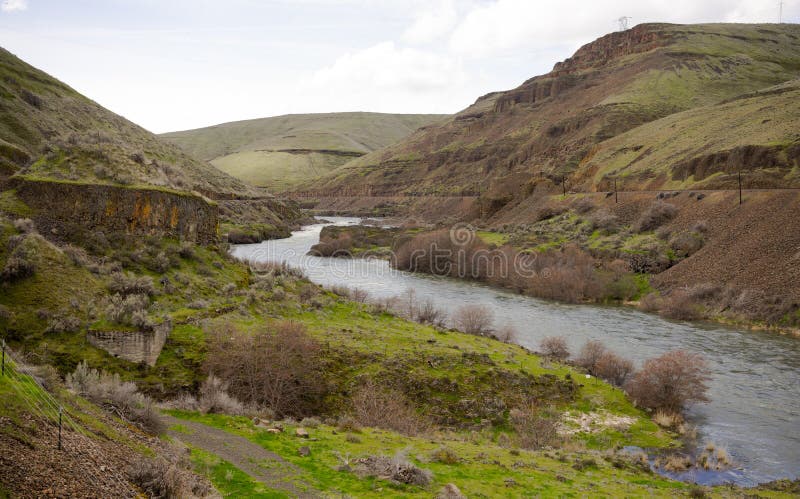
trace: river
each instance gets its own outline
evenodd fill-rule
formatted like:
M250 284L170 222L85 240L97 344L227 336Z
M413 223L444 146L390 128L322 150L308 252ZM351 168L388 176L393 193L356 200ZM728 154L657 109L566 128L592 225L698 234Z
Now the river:
M303 269L312 281L324 286L343 285L362 288L375 297L391 297L413 288L420 299L430 297L442 309L451 311L465 304L482 304L493 308L496 326L508 324L516 329L518 343L535 350L543 337L557 335L566 336L574 353L589 339L601 340L609 348L639 364L644 360L674 349L682 349L702 353L709 362L713 377L709 385L710 403L698 404L689 409L688 419L698 427L700 444L711 441L727 449L737 466L721 474L693 471L678 477L707 484L730 482L745 486L780 478L797 478L800 474L800 340L774 333L745 330L710 324L671 321L627 307L560 304L523 296L476 283L448 278L394 271L386 261L310 257L305 254L318 240L323 224L315 224L294 232L290 238L233 247L232 255L246 260L283 261ZM359 223L359 218L326 217L332 224L349 225Z

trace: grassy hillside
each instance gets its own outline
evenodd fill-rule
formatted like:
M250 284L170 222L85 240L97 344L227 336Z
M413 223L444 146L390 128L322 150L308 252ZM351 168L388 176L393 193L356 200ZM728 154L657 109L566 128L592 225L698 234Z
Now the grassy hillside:
M59 81L20 60L6 50L0 49L0 177L20 172L30 176L49 179L132 185L152 185L187 191L197 191L212 197L251 194L245 184L204 162L195 159L149 132L100 106Z
M592 162L598 147L606 151L599 168L608 169L605 159L621 153L618 163L634 155L609 140L625 132L638 133L636 146L656 148L666 131L642 125L680 112L710 106L800 77L800 25L737 25L731 24L683 25L646 24L624 32L609 34L579 49L573 57L557 64L551 73L533 78L514 90L490 94L447 121L419 131L401 143L357 159L312 186L323 194L370 189L371 194L444 194L481 193L485 198L500 200L520 199L530 194L532 186L542 184L557 190L564 177L571 186L588 178L587 165L600 165ZM712 131L723 136L737 135L737 144L790 143L797 139L792 129L794 105L762 124L772 132L768 137L759 128L769 111L749 115L739 108L746 100L714 110L716 123L732 122L728 129L717 127ZM689 134L686 145L673 146L677 153L669 156L669 162L691 161L698 150L691 144L698 141ZM651 186L667 181L661 170L649 166L655 179ZM675 134L676 140L683 140L684 135ZM580 186L589 188L597 186L589 183Z
M228 123L200 129L167 133L161 137L179 146L194 156L209 161L222 170L251 184L282 190L326 174L350 160L403 139L418 128L445 119L445 115L407 115L372 113L332 113L320 114L289 115Z

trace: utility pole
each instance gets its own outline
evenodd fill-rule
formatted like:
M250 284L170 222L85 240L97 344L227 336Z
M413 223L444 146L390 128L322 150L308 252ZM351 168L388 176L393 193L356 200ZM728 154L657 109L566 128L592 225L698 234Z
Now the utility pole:
M782 24L782 18L783 4L784 4L783 0L781 0L779 4L779 23Z
M615 203L619 204L618 203L618 195L617 184L617 180L615 177L614 181L614 185Z
M62 406L59 406L58 414L59 420L58 441L58 451L62 450L62 413L63 411Z
M741 205L743 201L742 198L742 184L741 171L739 171L738 174L739 197L739 204Z
M5 359L6 343L4 339L2 341L2 371L1 373L4 377L5 369Z

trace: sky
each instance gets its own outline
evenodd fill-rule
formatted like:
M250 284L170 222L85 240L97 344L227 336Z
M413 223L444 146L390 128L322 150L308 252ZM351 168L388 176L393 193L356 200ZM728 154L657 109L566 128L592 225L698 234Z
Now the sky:
M629 27L646 22L779 22L780 0L596 0L592 1L486 0L0 0L0 45L27 62L53 75L102 105L156 133L202 127L230 121L294 113L360 111L407 113L455 113L489 92L513 88L533 76L547 72L582 45L619 28L618 18L628 16ZM783 0L783 22L800 22L800 0Z

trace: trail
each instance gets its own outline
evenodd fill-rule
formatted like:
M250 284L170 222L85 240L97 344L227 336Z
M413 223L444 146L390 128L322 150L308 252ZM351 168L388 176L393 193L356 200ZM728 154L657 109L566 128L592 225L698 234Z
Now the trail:
M180 425L188 430L188 432L169 430L170 436L187 444L204 450L217 456L233 465L267 487L285 492L292 497L307 498L315 498L321 496L307 484L299 482L293 478L299 471L293 464L287 462L277 454L269 451L243 437L226 432L201 423L180 419L164 414L165 421L170 425Z

